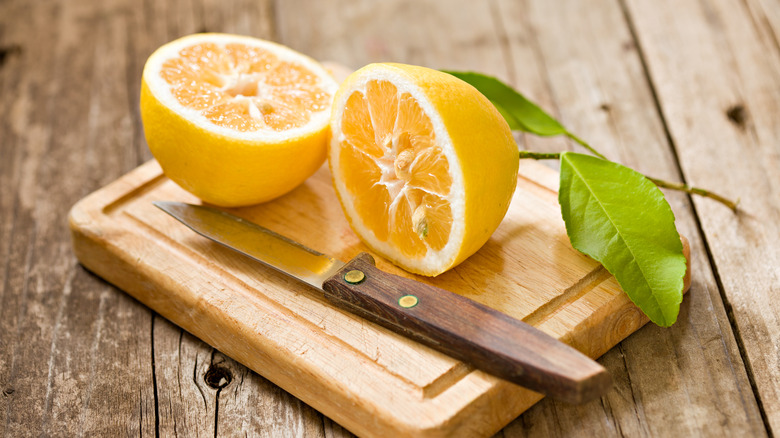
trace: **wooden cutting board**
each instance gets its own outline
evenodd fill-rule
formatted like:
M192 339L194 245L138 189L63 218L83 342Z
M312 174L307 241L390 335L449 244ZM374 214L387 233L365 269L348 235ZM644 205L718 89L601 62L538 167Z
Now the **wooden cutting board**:
M150 204L156 200L199 201L166 178L152 160L80 201L70 212L74 249L82 264L184 329L257 372L360 436L486 436L496 432L540 399L540 395L477 370L330 305L320 293L199 236ZM537 163L522 160L517 189L508 214L486 245L460 266L435 278L418 277L403 271L376 256L378 268L454 291L522 320L596 358L647 322L646 317L631 303L612 277L598 264L572 248L565 233L556 194L558 173ZM345 262L366 249L348 226L331 185L327 165L291 193L270 203L230 211Z

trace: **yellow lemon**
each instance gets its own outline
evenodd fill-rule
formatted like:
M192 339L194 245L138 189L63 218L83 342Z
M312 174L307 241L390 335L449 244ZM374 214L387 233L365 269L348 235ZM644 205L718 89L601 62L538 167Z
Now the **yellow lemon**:
M329 144L328 159L334 184L345 214L355 232L373 250L408 271L424 275L435 276L455 266L478 250L488 239L505 215L516 186L518 166L518 151L509 127L495 107L472 86L448 74L422 67L398 64L371 64L350 75L336 93L331 114L331 140Z
M207 33L187 36L160 47L148 59L143 72L140 106L145 135L151 151L169 178L204 201L221 206L240 206L268 201L292 190L318 169L325 159L331 100L338 86L326 70L314 60L283 46L271 42L243 36Z

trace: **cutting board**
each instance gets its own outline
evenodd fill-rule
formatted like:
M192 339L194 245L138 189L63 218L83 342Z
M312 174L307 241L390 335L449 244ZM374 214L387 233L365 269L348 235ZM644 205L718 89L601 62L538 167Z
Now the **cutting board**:
M360 436L486 436L498 431L543 396L492 376L331 306L318 292L201 237L150 204L154 200L199 201L165 177L156 161L150 161L80 201L69 213L75 253L82 264L171 321L260 374ZM565 233L556 194L558 173L537 163L522 160L517 189L506 218L484 247L462 264L434 279L406 273L376 256L379 268L450 290L523 320L596 358L646 323L648 319L632 304L611 275L597 263L572 248ZM346 262L367 249L349 228L333 190L326 165L293 192L270 203L229 211Z

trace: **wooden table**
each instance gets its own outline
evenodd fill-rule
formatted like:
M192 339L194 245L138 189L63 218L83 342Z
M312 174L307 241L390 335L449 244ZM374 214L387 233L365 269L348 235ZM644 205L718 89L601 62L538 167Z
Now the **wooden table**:
M489 73L512 83L610 158L657 177L705 187L741 201L739 215L710 200L668 192L680 231L691 239L694 283L683 303L678 322L668 330L649 324L599 359L615 379L614 389L600 400L576 407L545 399L502 430L503 436L761 436L780 430L780 250L780 1L772 0L439 1L254 0L238 1L130 1L6 0L0 3L0 395L0 430L6 435L151 435L349 436L347 431L277 387L188 334L82 268L72 254L66 212L79 199L151 158L144 141L138 106L141 71L146 58L158 46L181 35L206 31L241 33L275 40L321 60L334 60L352 67L383 60ZM543 139L517 134L522 147L539 151L577 150L577 146L560 138Z

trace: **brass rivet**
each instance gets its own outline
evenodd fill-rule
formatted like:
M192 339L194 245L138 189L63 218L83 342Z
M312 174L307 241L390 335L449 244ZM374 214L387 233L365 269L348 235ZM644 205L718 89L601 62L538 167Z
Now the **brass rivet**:
M344 280L348 283L352 284L356 284L360 283L365 279L365 275L362 271L358 270L351 270L344 274Z
M412 295L403 295L398 301L398 303L401 307L406 308L411 308L417 305L419 301L419 300L416 296Z

